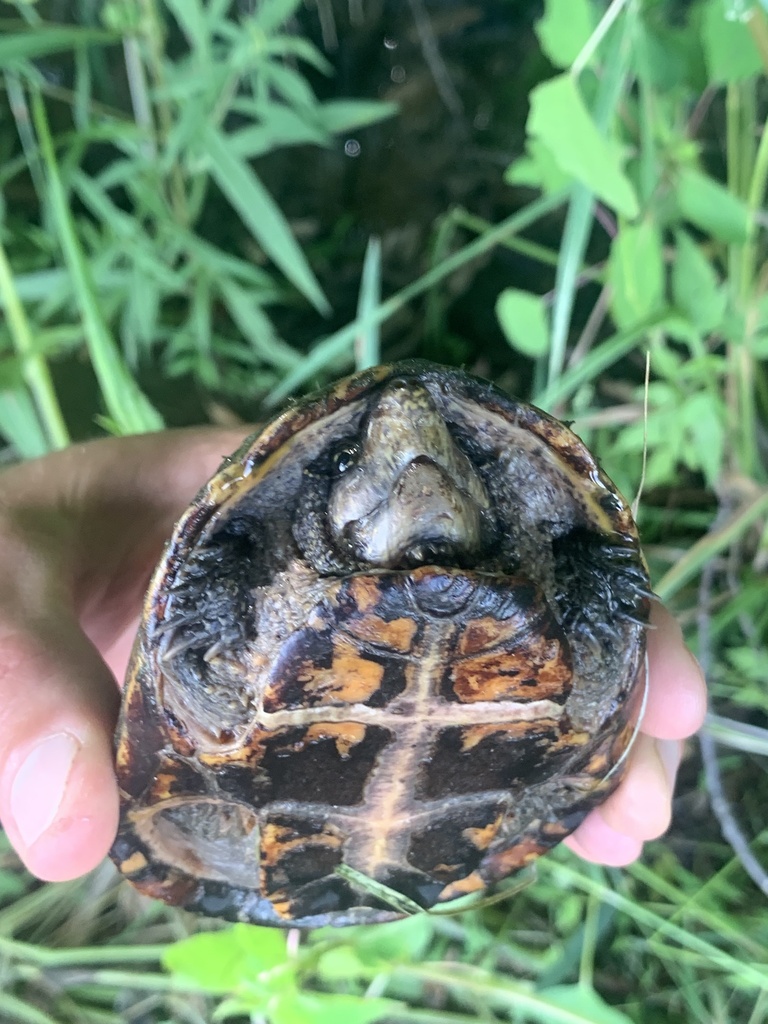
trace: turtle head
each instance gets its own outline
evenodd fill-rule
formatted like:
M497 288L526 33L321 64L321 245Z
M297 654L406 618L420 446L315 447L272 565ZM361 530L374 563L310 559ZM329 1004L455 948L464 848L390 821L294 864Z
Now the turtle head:
M335 480L331 489L328 511L328 527L335 544L360 562L379 567L414 566L422 564L456 564L476 553L481 543L483 514L491 505L482 480L466 455L461 451L427 389L415 381L397 377L381 391L356 441L339 448L334 459Z

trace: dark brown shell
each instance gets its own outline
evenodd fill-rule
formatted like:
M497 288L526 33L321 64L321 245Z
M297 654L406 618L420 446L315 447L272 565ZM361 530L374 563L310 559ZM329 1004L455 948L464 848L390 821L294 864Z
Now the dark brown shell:
M563 839L618 784L641 704L649 584L630 510L579 439L562 423L459 371L418 362L369 369L291 407L226 460L178 523L149 589L128 675L116 740L122 815L112 856L126 877L143 892L199 912L262 924L309 926L384 921L400 915L367 878L426 907L484 888L511 874ZM430 409L489 500L480 510L472 556L368 566L329 539L327 504L339 442L369 436L372 416L415 393ZM370 450L373 468L391 452Z

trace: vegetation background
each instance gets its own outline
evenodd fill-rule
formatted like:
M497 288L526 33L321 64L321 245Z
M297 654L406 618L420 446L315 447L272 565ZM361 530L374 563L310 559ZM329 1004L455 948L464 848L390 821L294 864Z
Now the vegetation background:
M768 719L765 570L768 272L766 262L768 3L761 0L199 0L20 0L0 4L0 431L4 461L27 458L103 432L127 433L198 422L248 423L296 393L357 366L411 354L464 365L575 424L627 496L642 491L639 518L656 589L680 617L709 675L713 708L701 741L684 762L671 832L627 871L589 867L562 850L543 860L530 884L500 902L455 916L421 915L393 925L301 935L207 921L151 903L118 885L109 864L80 882L44 886L25 875L6 845L0 849L0 1020L33 1024L252 1020L271 1024L531 1022L562 1024L757 1024L768 1020L768 883L758 859L766 850Z

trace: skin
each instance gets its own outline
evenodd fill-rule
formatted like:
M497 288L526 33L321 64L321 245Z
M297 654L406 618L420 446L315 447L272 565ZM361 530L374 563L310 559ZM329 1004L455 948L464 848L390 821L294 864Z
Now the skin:
M123 680L147 582L175 520L224 457L241 443L243 430L204 429L94 442L5 470L0 480L0 820L26 867L42 879L57 881L78 877L98 864L107 853L117 829L118 802L112 766L112 736L119 705L118 680ZM648 639L650 678L647 709L626 776L618 790L566 840L570 849L590 861L619 867L639 857L644 841L660 836L668 827L674 780L685 740L702 725L707 701L701 670L683 642L679 626L661 604L655 604Z

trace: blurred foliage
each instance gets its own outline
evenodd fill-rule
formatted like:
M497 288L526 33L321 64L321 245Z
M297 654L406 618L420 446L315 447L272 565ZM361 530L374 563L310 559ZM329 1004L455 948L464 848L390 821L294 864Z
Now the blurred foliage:
M475 117L462 151L477 173L455 182L428 163L424 175L434 196L467 192L463 203L447 202L414 243L408 210L376 239L347 246L354 189L339 188L349 209L318 223L331 153L398 115L389 99L327 97L344 61L346 21L389 25L372 0L301 5L299 0L81 0L64 25L57 3L0 4L0 59L4 88L0 142L0 305L0 428L8 458L36 456L84 434L152 430L177 419L176 396L192 386L198 417L252 415L346 369L405 354L426 355L488 374L557 415L570 417L626 495L644 488L638 514L658 591L716 655L708 667L720 716L713 723L745 828L763 844L768 716L765 579L768 280L765 267L767 5L747 0L545 0L525 63L494 65L494 92L467 110L451 75L469 90L452 37L480 18L471 4L397 6L423 58L434 101L452 123ZM0 863L0 952L4 958L0 1019L33 1022L265 1020L277 1024L390 1020L445 1024L475 1021L744 1024L768 1021L767 916L711 819L691 760L686 763L672 834L626 873L579 865L562 849L540 865L536 883L504 902L451 917L422 915L394 925L303 935L197 921L115 888L108 867L80 883L39 887L19 871L7 848ZM493 112L500 119L523 87L529 92L523 145L475 144ZM426 150L415 127L415 159L381 187L393 203ZM500 3L492 15L504 23L520 15L520 5ZM397 95L415 122L420 108L405 84ZM348 277L360 281L356 312L349 314ZM306 23L317 14L323 41L312 40ZM390 51L399 43L375 28Z

